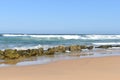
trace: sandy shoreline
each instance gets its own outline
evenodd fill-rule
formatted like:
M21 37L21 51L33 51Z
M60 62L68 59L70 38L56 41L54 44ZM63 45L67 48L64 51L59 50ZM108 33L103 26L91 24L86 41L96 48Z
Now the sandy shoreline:
M57 61L52 63L39 65L25 66L20 66L2 67L0 69L0 79L3 80L120 80L120 56L112 56L110 57L106 57L94 58L90 58L75 60L69 60Z

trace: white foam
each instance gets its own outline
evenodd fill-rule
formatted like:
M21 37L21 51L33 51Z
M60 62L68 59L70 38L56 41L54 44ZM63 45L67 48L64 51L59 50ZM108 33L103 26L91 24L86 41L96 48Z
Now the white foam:
M26 61L17 63L16 65L19 66L31 65L40 64L44 64L50 62L51 62L51 60L47 58L45 58L45 59L33 61Z
M25 47L15 47L11 49L14 49L21 50L34 49L43 48L44 50L48 50L46 49L50 48L54 46L46 45L37 45L37 46Z
M57 56L51 57L41 57L36 59L38 60L32 61L26 61L17 63L16 65L19 66L31 65L40 64L46 64L47 63L56 61L61 60L66 60L73 59L77 59L77 57L73 57L61 55L62 56L55 55ZM79 57L78 56L78 58L79 58Z
M27 37L25 36L36 38L45 38L49 39L51 38L55 38L62 39L60 38L65 39L79 39L81 37L78 35L33 35L21 34L23 35L19 34L21 35L17 34L3 34L4 37Z
M42 39L44 38L45 39L52 39L50 38L54 39L52 38L63 39L90 39L94 40L105 39L120 39L120 35L34 35L20 34L3 34L4 37L28 37L26 36L30 37Z
M108 43L93 43L93 45L120 45L120 42L110 42Z
M5 64L0 64L0 67L6 67L11 65Z
M103 39L120 39L120 35L85 35L85 37L81 37L81 39L90 39L94 40Z
M17 37L28 36L27 34L3 34L4 37Z
M81 37L78 35L30 35L30 37L41 38L49 38L47 39L52 38L65 39L79 39Z

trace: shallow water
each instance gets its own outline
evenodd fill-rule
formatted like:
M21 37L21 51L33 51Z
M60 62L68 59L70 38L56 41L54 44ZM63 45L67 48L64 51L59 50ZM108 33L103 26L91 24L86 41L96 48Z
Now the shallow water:
M49 35L35 34L1 34L0 37L0 50L3 49L9 48L12 49L28 49L37 48L44 47L42 48L46 49L50 47L61 45L66 45L64 46L71 45L95 45L93 46L102 45L120 45L120 35L93 35L77 34L71 35L67 34L66 36L66 34L58 35L53 35L47 34Z
M87 50L84 50L81 52L65 53L57 54L50 56L44 56L34 57L28 58L23 61L19 62L15 64L3 64L5 63L1 64L0 63L0 67L11 66L23 66L30 65L41 64L45 64L56 61L61 60L66 60L75 59L90 58L97 57L112 56L120 56L120 49L118 48L119 49L115 48L116 49L112 48L108 48L110 49L99 49L89 50L91 51Z
M69 45L91 45L95 46L104 45L120 45L120 35L95 35L77 34L71 34L73 35L65 34L59 35L53 34L55 35L47 34L49 35L35 34L0 34L0 50L9 49L7 48L20 50L29 49L34 49L41 48L41 47L45 49L45 50L51 47L57 46L60 45L68 46ZM113 47L110 49L94 49L90 51L86 50L81 51L83 52L66 53L57 54L53 56L43 56L30 58L17 62L19 63L12 64L10 65L15 65L20 66L27 65L40 64L44 64L55 61L59 60L74 59L88 58L93 57L111 56L113 56L120 55L120 48ZM1 60L0 61L3 64L0 64L0 67L5 66L10 66L8 64L4 64L4 62L5 61ZM12 61L11 63L13 63Z

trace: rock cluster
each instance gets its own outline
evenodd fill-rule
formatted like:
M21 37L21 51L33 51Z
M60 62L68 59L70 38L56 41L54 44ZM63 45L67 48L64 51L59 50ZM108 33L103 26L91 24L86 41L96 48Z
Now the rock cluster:
M95 48L104 48L105 49L115 47L120 47L120 45L101 45Z
M105 48L103 49L111 48L113 46L111 45L102 45L95 48Z
M17 59L21 57L29 57L34 56L49 55L54 55L56 53L65 53L67 49L68 50L72 52L75 51L81 51L83 49L90 49L86 46L83 46L77 45L65 46L61 45L56 47L50 48L49 48L46 50L42 49L44 48L34 49L20 50L18 50L14 49L16 50L11 49L7 49L3 51L0 50L0 59ZM92 47L91 48L92 50Z
M50 55L54 55L56 53L65 53L67 51L73 52L76 51L82 51L82 49L86 49L91 50L95 47L93 46L80 45L76 45L66 46L61 45L56 47L50 48L49 48L46 50L42 49L44 48L32 49L23 50L19 50L13 49L15 50L11 49L7 49L3 51L1 49L0 52L0 59L18 59L22 57L28 57L35 56ZM114 46L110 45L102 45L94 48L105 48L105 49L113 47L120 47L119 45Z

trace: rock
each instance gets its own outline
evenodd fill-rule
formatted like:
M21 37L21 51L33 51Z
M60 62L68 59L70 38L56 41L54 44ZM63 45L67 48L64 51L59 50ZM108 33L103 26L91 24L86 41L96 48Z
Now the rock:
M87 47L88 46L84 45L79 46L82 48L80 49L87 49Z
M40 49L31 49L29 52L29 56L38 56L43 55L43 48L38 48Z
M43 48L39 48L38 51L39 52L38 55L39 56L43 55L44 51L44 49Z
M73 46L69 46L69 51L73 51L71 52L76 51L81 51L81 46L77 45L71 45Z
M3 58L12 59L17 59L21 56L17 53L17 50L7 49L4 51L4 55L5 57Z
M0 59L4 59L3 51L0 50Z
M112 47L112 45L102 45L95 48L102 48L106 49Z
M21 55L23 57L28 57L29 55L29 51L30 49L26 50L19 50L17 51L19 55Z
M3 51L0 50L0 54L3 54Z
M120 47L120 45L112 45L112 47Z
M94 47L95 46L91 46L87 47L88 50L92 50Z
M38 49L31 49L29 53L29 56L37 56L39 53Z
M55 49L53 48L49 48L48 50L43 53L46 55L54 55L55 51Z
M66 51L70 51L70 46L66 46L65 49Z
M53 48L55 49L55 52L65 52L66 51L65 46L61 46L63 45Z
M38 49L32 49L22 50L18 50L17 53L18 53L22 56L24 57L37 56L43 55L44 50L42 49L44 48L40 48Z
M6 56L0 55L0 59L4 59L5 57Z
M28 53L29 56L37 56L39 52L38 53L38 49L31 49Z

